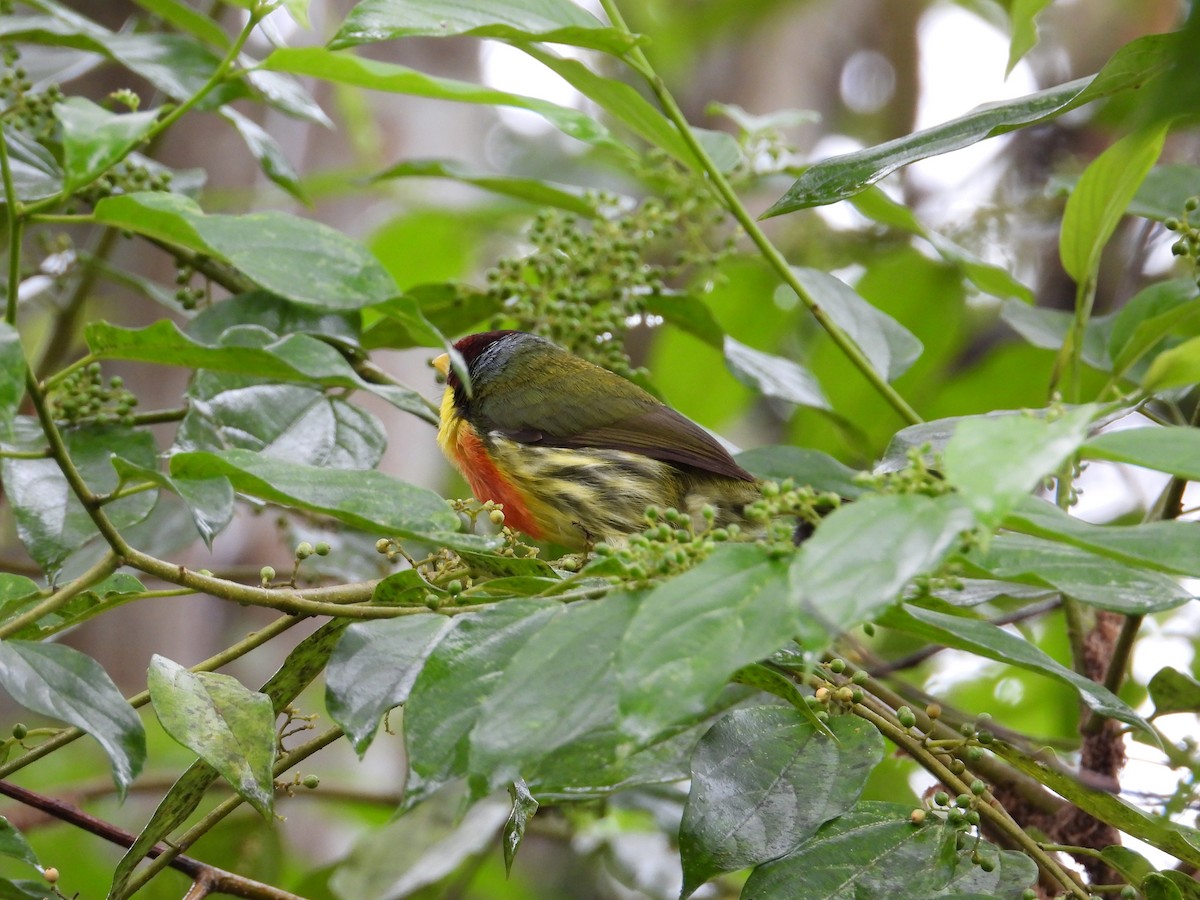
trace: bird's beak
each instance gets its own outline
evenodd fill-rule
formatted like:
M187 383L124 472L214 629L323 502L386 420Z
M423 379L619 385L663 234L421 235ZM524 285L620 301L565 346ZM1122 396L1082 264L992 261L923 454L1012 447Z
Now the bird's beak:
M432 360L432 365L441 375L444 378L448 377L450 366L450 359L448 353L443 353Z

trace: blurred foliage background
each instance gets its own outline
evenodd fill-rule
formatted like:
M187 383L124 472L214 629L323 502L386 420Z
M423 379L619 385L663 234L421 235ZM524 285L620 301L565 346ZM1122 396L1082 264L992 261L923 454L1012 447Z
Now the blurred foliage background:
M648 53L693 125L755 134L742 199L758 215L787 190L800 166L951 119L979 103L1027 94L1093 73L1131 39L1177 28L1182 10L1177 0L1100 0L1038 4L1037 41L1006 76L1013 0L625 0L630 28L649 36ZM231 104L276 140L283 159L256 159L237 130L213 112L189 115L162 137L153 158L177 171L204 170L206 213L282 210L325 222L367 245L403 290L443 282L467 284L486 324L489 292L521 278L520 261L539 248L539 228L561 237L568 213L482 188L454 172L537 179L630 197L667 196L664 216L692 215L707 229L713 213L649 159L638 176L606 149L576 142L526 110L400 95L315 79L307 83L329 123L308 122L256 102ZM910 227L890 227L885 197L872 195L765 221L764 228L791 264L835 273L922 341L924 354L894 386L927 419L1045 405L1056 355L1053 312L1073 309L1076 288L1059 263L1057 239L1066 191L1084 167L1128 125L1131 101L1118 99L901 169L885 181L886 195L912 212ZM499 899L669 897L678 889L678 859L664 834L680 798L647 792L560 810L530 832L508 879L494 837L508 805L482 803L460 824L455 796L390 823L406 773L400 738L382 731L361 764L342 741L306 761L322 789L282 800L275 830L248 809L221 824L204 842L204 859L314 899L397 896ZM669 285L688 288L729 336L750 347L800 362L816 378L835 413L764 395L731 372L699 320L690 328L664 326L655 312L607 323L624 329L630 368L679 410L743 448L786 443L826 451L854 468L870 468L904 422L848 362L774 273L721 221L715 246L730 235L726 251L687 259L687 244L646 242L624 280L645 276L640 259L661 266ZM88 284L89 317L144 325L163 315L144 284L170 297L178 275L171 259L135 241L63 227L72 240L43 262L44 285L22 301L29 355L52 368L80 355L81 304L70 305L73 260L103 254L115 276ZM267 611L214 600L143 601L84 623L65 640L100 661L126 695L141 689L152 652L191 666L269 621ZM910 668L906 677L969 710L990 710L1010 728L1052 741L1076 738L1076 692L1017 670L950 652ZM366 45L362 56L597 112L593 104L509 46L476 38L415 38ZM174 772L193 758L146 718L153 768L119 804L105 770L99 749L78 743L22 773L23 784L85 805L93 814L137 832ZM297 540L330 540L342 562L324 571L346 581L379 575L379 556L307 520L279 520L268 511L238 519L206 550L197 544L171 558L252 581L263 564L287 572ZM1168 249L1173 239L1152 220L1126 220L1105 253L1095 311L1110 315L1146 285L1182 270ZM82 897L102 896L121 851L27 809L3 810ZM381 401L368 402L387 430L381 470L451 497L468 493L437 453L432 426ZM83 51L33 45L21 51L29 77L99 101L130 83L130 73ZM1194 602L1154 620L1122 699L1142 703L1149 672L1167 662L1200 675L1193 645L1198 623ZM1080 513L1100 522L1138 522L1163 482L1099 465L1086 486ZM325 44L352 9L348 0L311 0L306 30L280 10L252 35L245 51L262 59L275 43L295 47ZM177 406L190 372L116 362L104 372L122 377L145 410ZM613 309L531 305L515 314L565 343L586 339ZM928 782L907 758L894 757L876 768L864 797L915 805ZM71 0L68 6L112 30L162 29L159 4ZM440 395L424 348L375 351L373 363L434 401ZM1060 615L1019 626L1024 636L1061 663L1071 658ZM36 575L6 508L0 521L0 571ZM239 659L229 670L247 685L264 682L294 641ZM1146 748L1129 786L1156 796L1173 790L1158 758ZM1195 129L1172 132L1161 163L1195 161L1200 140ZM199 11L229 35L238 32L247 11L220 0ZM902 658L921 642L886 631L872 649L881 658ZM147 898L182 896L187 879L169 871L142 890ZM323 709L321 691L311 688L293 705L304 713ZM1050 319L1030 318L1015 308L1032 298Z

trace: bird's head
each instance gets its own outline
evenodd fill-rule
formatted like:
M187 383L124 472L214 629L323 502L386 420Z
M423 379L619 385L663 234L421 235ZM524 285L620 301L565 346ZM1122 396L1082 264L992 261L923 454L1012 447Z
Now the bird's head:
M549 340L530 333L512 330L501 330L469 335L459 340L453 345L465 364L470 386L469 390L453 366L449 353L444 353L435 358L432 364L445 379L447 388L453 392L456 406L464 410L475 395L486 394L496 383L496 379L503 374L514 374L532 367L539 351L550 350L563 352Z

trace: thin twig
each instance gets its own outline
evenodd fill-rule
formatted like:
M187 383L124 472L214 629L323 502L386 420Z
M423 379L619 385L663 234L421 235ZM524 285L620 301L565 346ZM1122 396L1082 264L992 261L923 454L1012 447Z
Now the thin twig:
M0 779L0 793L114 844L128 848L136 842L136 835L90 814L68 802L43 795ZM205 863L176 851L165 864L208 886L206 893L217 893L254 900L304 900L297 895ZM167 852L169 848L158 845L150 851L149 856L158 857Z
M703 169L718 196L783 282L791 288L840 350L907 424L918 424L923 420L907 402L877 371L853 339L831 319L829 315L799 280L786 259L765 234L742 203L736 192L698 139L674 98L639 46L633 45L626 59L635 70L645 78L666 114ZM614 27L632 36L615 0L600 0L602 7Z
M238 808L245 801L239 796L233 796L225 799L176 840L160 855L129 879L124 889L124 896L131 896L162 870L171 865L171 861L179 855L223 819ZM300 762L342 737L343 733L339 727L333 727L279 758L274 765L274 775L278 777Z

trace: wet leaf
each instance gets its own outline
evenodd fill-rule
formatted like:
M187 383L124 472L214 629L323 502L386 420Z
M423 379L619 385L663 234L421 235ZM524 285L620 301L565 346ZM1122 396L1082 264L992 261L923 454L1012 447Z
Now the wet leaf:
M123 798L131 782L140 772L146 757L144 729L138 716L101 666L89 656L62 644L31 642L11 639L0 642L0 683L15 701L30 710L64 721L85 731L98 741L110 759L118 795Z
M275 715L270 698L264 694L248 690L231 676L209 672L194 673L156 653L150 663L148 684L154 709L165 730L177 741L210 765L244 798L268 820L272 817L274 796L273 769L276 747Z
M754 866L790 853L826 822L848 811L857 801L872 768L883 758L883 740L871 724L853 717L832 718L828 724L835 737L820 734L798 711L783 707L760 707L733 711L722 718L700 741L692 758L691 788L680 828L680 846L684 875L683 898L717 874Z

